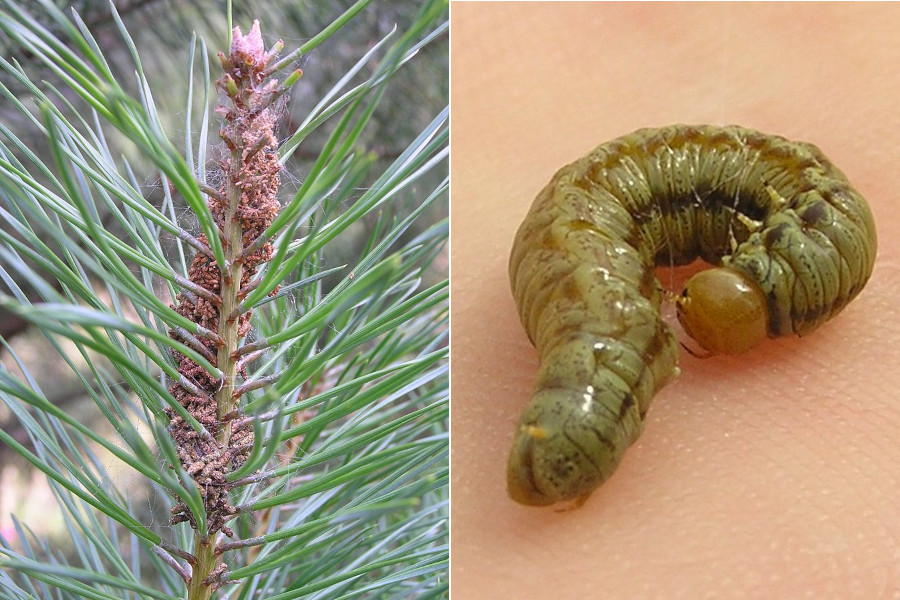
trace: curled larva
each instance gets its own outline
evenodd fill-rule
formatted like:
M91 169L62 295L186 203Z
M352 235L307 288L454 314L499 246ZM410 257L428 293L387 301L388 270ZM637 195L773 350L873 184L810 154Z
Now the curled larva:
M765 337L808 333L839 312L862 288L872 272L876 249L875 229L868 205L817 147L735 126L677 126L643 129L602 145L585 157L561 169L538 196L516 235L510 258L510 281L520 317L541 358L535 391L520 420L508 466L508 493L517 502L533 505L582 500L611 475L628 446L639 436L652 396L677 373L677 342L659 312L662 294L653 266L685 264L699 257L716 266L691 277L677 302L679 318L687 332L710 352L743 353Z

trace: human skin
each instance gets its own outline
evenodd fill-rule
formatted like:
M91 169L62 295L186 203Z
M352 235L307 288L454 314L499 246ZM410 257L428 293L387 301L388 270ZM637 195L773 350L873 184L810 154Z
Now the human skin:
M452 3L452 50L452 335L452 592L458 599L505 598L884 598L900 596L900 254L898 250L900 165L900 7L890 4L760 4ZM768 340L747 355L699 358L682 351L680 376L654 398L643 434L627 453L617 472L580 508L566 512L517 505L506 496L505 468L518 416L529 399L538 359L520 324L509 288L507 262L514 233L535 196L557 170L604 142L636 129L674 123L737 124L819 146L869 201L880 239L876 266L868 286L842 313L807 337ZM659 269L664 286L676 284L685 273Z

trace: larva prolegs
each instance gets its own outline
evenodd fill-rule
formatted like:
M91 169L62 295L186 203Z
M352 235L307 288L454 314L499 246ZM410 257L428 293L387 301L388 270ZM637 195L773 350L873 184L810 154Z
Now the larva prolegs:
M654 394L677 373L677 347L672 333L659 315L660 289L653 266L683 264L700 257L717 267L691 278L677 301L678 317L695 340L712 352L738 353L748 350L765 337L809 333L839 312L862 288L873 270L876 242L874 223L866 202L815 146L742 128L680 125L638 131L602 145L589 155L559 170L538 196L519 229L510 257L511 286L522 321L540 355L541 367L534 395L521 419L507 470L509 494L524 504L545 504L585 497L613 472L624 452L642 430L643 419Z

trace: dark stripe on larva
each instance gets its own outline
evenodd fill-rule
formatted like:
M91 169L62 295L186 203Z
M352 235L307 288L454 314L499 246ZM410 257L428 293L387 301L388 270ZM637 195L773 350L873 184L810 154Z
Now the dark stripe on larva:
M860 291L872 272L876 248L875 229L867 204L846 179L815 146L738 127L678 126L641 130L602 145L587 156L559 170L537 198L517 233L510 260L511 285L524 326L539 352L541 363L533 398L523 414L508 468L509 495L525 504L544 504L585 497L613 473L626 448L639 436L652 396L677 373L677 345L673 334L659 314L662 294L653 266L683 264L699 257L719 267L689 282L678 304L682 321L699 342L714 351L742 352L758 337L808 333L836 314ZM704 313L704 298L719 301L718 294L734 295L739 303L727 317Z

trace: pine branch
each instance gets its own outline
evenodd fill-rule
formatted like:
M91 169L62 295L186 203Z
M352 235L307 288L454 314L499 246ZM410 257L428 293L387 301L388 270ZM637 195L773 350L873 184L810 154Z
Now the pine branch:
M194 515L183 501L173 509L172 524L187 521L196 531L194 553L198 562L190 577L188 599L205 600L221 582L225 567L214 552L219 532L231 538L234 533L225 523L237 513L230 501L227 475L245 463L253 447L254 433L250 425L223 417L234 414L236 403L242 394L263 384L238 386L235 354L242 339L251 331L250 310L238 311L240 292L273 253L268 240L250 255L242 256L244 248L268 228L280 207L277 198L280 166L275 135L276 110L271 101L278 82L262 75L281 43L266 53L257 21L246 36L235 27L229 56L219 55L225 74L216 82L230 102L216 109L225 121L220 133L230 157L223 162L223 186L209 195L208 207L215 221L228 268L224 273L210 256L197 252L188 271L190 282L178 282L197 296L177 295L177 312L203 327L218 332L219 343L206 344L207 354L216 354L214 363L224 375L218 381L207 376L188 356L176 356L180 374L197 382L203 393L185 387L183 382L174 384L168 391L208 430L214 432L215 440L199 440L197 432L170 408L167 414L181 465L193 478L202 491L204 516ZM175 329L170 335L181 337Z
M338 77L296 129L287 123L281 145L270 128L291 84L301 75L292 52L282 85L271 84L278 45L266 53L258 29L235 33L220 81L223 152L216 154L222 173L207 180L207 117L188 101L183 127L186 150L171 143L135 46L117 15L112 17L132 58L139 96L128 96L86 24L41 0L42 19L35 20L13 0L0 0L0 29L57 75L65 89L33 83L23 68L0 59L0 65L30 97L0 87L0 95L38 131L53 159L49 165L3 125L0 130L0 305L37 327L74 375L110 429L95 430L49 400L40 388L40 372L5 345L19 372L0 371L0 402L22 439L0 433L0 442L47 474L77 552L68 558L39 542L22 555L0 538L0 585L17 597L116 597L193 598L247 598L264 592L267 597L435 597L446 577L447 462L447 288L424 271L447 241L447 224L410 229L446 200L447 112L442 110L386 168L364 147L393 76L446 30L446 1L424 0L410 23L369 44L356 65ZM146 518L106 469L97 448L162 493L152 502L173 505L175 528ZM323 147L280 212L275 196L280 165L315 130L322 130ZM361 0L304 45L301 54L328 40L369 3ZM203 42L191 39L191 81L210 82ZM196 236L176 221L181 199L196 218ZM156 169L150 174L132 172L125 153ZM106 143L112 127L123 135L114 144L134 144L127 151ZM141 189L157 181L162 200ZM202 120L197 140L191 123Z

